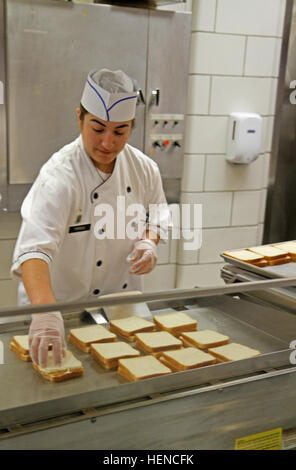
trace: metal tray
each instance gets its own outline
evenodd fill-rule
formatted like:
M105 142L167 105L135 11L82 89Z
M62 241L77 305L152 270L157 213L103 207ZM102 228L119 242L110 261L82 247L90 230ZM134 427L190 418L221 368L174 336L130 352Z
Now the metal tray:
M261 351L261 355L253 358L209 366L183 372L173 373L164 377L157 377L136 382L128 382L118 375L116 371L106 371L90 356L69 345L76 357L82 361L85 371L84 376L60 383L52 383L45 380L33 369L32 364L21 361L9 348L9 343L14 332L3 333L0 337L4 344L5 364L0 366L0 439L1 437L1 428L38 421L52 417L78 412L91 407L104 407L134 400L138 401L154 394L165 393L211 383L215 381L237 377L275 367L281 367L289 365L290 350L287 342L244 321L240 318L228 314L229 311L251 311L260 319L263 313L270 315L273 311L273 307L267 308L246 300L240 300L239 306L237 300L228 296L218 296L210 299L204 304L190 308L187 313L197 320L199 329L213 329L229 335L231 341L241 343ZM70 328L82 326L81 319L77 317L65 324L67 333ZM22 331L18 330L17 334L26 334L27 330ZM162 312L154 311L148 319L151 319L153 314Z
M219 255L227 262L238 267L243 269L260 275L264 277L273 278L296 278L296 262L292 261L291 262L279 265L262 267L255 266L245 262L237 260L224 254ZM294 289L296 287L291 287Z

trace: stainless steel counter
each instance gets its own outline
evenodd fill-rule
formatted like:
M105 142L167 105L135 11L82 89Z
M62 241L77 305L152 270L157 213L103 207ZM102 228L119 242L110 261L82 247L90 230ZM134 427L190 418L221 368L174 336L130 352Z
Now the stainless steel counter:
M271 305L263 305L256 300L239 293L239 286L232 286L233 294L199 296L198 289L186 298L183 290L179 300L175 290L171 292L171 297L162 293L148 296L151 300L147 303L151 313L145 317L150 320L155 313L187 309L189 314L198 321L198 329L210 328L229 335L231 341L241 343L261 351L262 355L250 359L214 365L131 383L119 376L116 371L106 371L90 356L69 345L69 349L83 362L85 373L83 377L60 383L51 383L42 378L33 368L31 363L22 362L9 348L9 342L13 334L26 334L29 328L22 318L21 322L2 323L0 338L4 343L5 364L0 366L0 449L30 448L35 449L94 448L117 449L162 448L191 448L196 435L196 448L231 448L228 435L219 441L216 432L201 436L200 426L209 426L205 413L200 421L198 411L206 396L210 399L207 406L214 407L217 401L217 417L210 411L208 418L214 428L218 415L220 426L222 421L226 431L230 423L227 414L220 415L224 408L230 410L230 405L223 404L223 399L234 394L234 403L237 438L243 436L253 415L252 427L261 432L264 426L268 429L275 417L263 412L260 418L249 409L247 422L243 415L249 398L243 394L251 387L256 390L263 410L269 403L269 394L263 400L262 391L266 393L271 383L286 384L278 397L289 410L281 425L286 429L287 421L296 423L296 412L291 401L291 410L287 400L296 384L296 367L291 364L289 344L296 336L296 316ZM65 330L84 324L84 316L77 312L65 314ZM156 443L153 436L158 435L157 422L164 413L161 427L165 427L165 436ZM131 428L131 420L137 420L144 425ZM103 421L108 433L104 432L97 423ZM120 310L120 303L127 300L118 298L115 303ZM127 432L119 434L118 429L125 425ZM195 416L195 427L192 421L190 414ZM185 407L187 411L180 415L180 410ZM139 296L137 301L141 301L146 296ZM20 309L19 314L23 315L24 310ZM274 402L273 406L283 406Z

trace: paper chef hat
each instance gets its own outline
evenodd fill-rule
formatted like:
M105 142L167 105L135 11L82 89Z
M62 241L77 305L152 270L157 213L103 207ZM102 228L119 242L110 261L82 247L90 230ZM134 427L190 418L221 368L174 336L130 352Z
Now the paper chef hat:
M86 82L82 96L81 101L82 106L90 113L103 120L117 122L130 120L134 118L136 109L137 99L137 91L134 91L135 86L133 80L123 72L121 70L113 71L107 69L103 69L99 71L94 70L89 73Z

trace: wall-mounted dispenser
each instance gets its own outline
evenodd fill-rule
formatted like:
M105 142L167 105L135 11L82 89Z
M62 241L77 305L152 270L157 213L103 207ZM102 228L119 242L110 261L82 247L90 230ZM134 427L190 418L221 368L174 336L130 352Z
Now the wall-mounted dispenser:
M260 115L253 113L243 113L238 112L230 114L227 141L227 149L226 158L230 163L241 164L247 164L256 160L260 153L262 136L262 119Z

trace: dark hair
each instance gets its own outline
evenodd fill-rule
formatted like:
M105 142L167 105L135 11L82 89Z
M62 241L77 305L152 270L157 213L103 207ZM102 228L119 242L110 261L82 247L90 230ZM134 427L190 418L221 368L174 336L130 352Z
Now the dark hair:
M85 109L81 103L80 104L80 120L83 121L86 114L89 114L89 112ZM131 126L132 130L135 126L135 121L133 118Z

